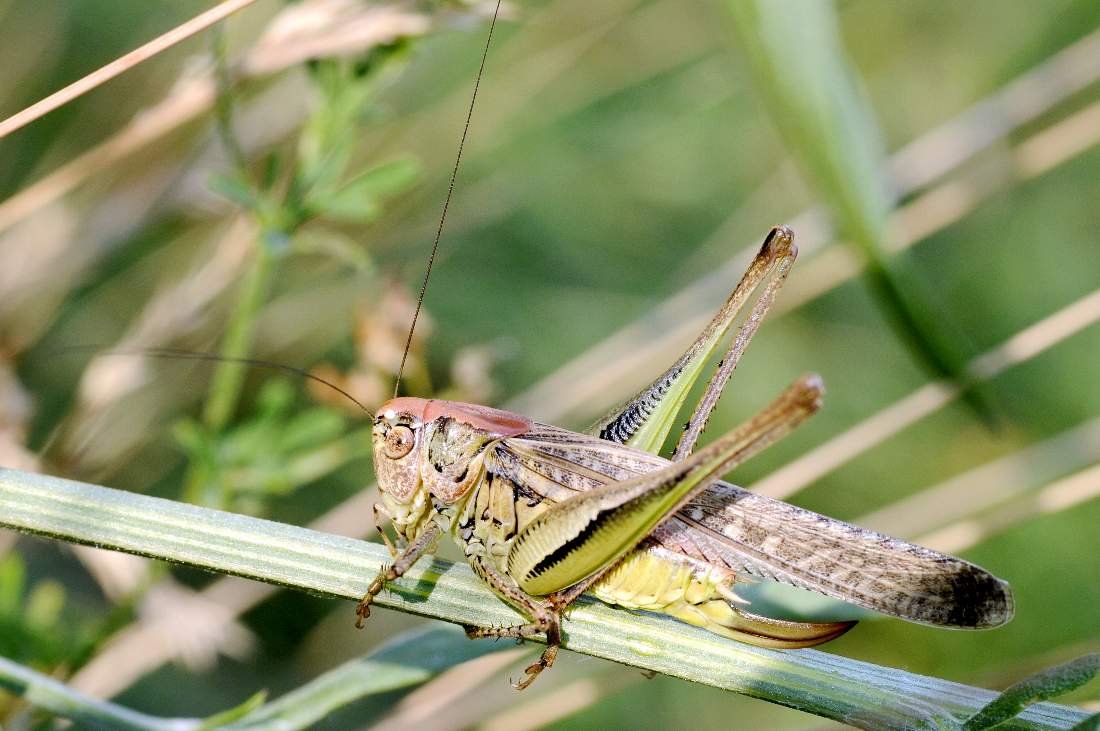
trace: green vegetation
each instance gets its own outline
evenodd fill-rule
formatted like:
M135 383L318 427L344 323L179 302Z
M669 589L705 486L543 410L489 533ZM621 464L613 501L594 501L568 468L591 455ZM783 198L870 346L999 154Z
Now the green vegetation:
M792 224L802 251L789 284L736 374L707 436L732 428L805 370L821 372L829 389L822 414L730 478L818 511L964 555L1013 584L1017 619L996 632L956 633L872 617L822 652L782 656L712 640L699 657L745 659L710 678L644 680L637 669L571 652L523 695L507 687L527 659L505 644L467 643L455 629L382 608L356 633L351 602L385 549L333 536L343 554L316 556L347 579L341 592L295 578L262 572L287 546L237 555L186 517L217 515L282 536L335 534L373 539L369 429L363 412L321 385L261 368L135 355L145 349L182 349L273 360L328 378L371 408L389 395L444 197L492 3L381 4L261 0L214 32L191 39L0 141L0 465L124 490L120 505L164 497L168 520L131 545L146 517L104 522L97 538L78 532L113 493L89 487L88 502L13 503L0 522L32 530L35 518L69 516L49 534L205 567L230 577L0 530L0 679L0 727L51 728L57 712L99 727L252 728L299 713L299 727L364 728L701 727L821 728L822 718L722 690L730 688L857 724L957 727L993 697L972 688L1012 689L966 726L979 729L1041 698L1058 718L1062 728L1095 726L1100 576L1095 526L1100 524L1100 382L1091 376L1100 341L1095 205L1100 195L1100 6L1088 1L891 4L857 0L792 12L786 3L546 2L510 5L498 28L402 391L509 406L543 421L581 428L665 366L722 299L771 224ZM0 4L0 117L5 117L210 6L208 2ZM655 669L672 674L698 631L592 604L576 611L577 649L630 662L645 654L644 637L614 655L588 627L657 628ZM437 609L469 574L440 560L401 585L413 613L464 619ZM759 606L787 616L836 616L845 607L756 585ZM866 702L815 696L813 674L828 668L869 689ZM909 672L934 678L913 686L906 715L882 720L904 687ZM466 609L503 622L509 611L482 593ZM163 550L174 542L190 551L223 546L214 563ZM248 581L240 575L312 590L318 597Z

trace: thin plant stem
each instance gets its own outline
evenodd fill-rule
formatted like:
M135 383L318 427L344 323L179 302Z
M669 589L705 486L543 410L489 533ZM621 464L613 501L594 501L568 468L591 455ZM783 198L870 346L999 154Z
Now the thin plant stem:
M0 526L57 539L98 546L263 581L331 597L357 599L389 554L383 546L264 520L42 475L0 468ZM991 691L853 660L814 650L785 651L748 646L668 618L619 610L595 601L581 600L572 611L564 627L571 650L749 695L866 729L961 728L961 722L997 696ZM491 594L466 565L424 560L379 595L376 604L424 616L480 626L519 623L523 618ZM1088 717L1083 710L1052 703L1037 703L1001 727L1005 729L1070 729ZM354 612L348 602L349 633Z
M227 55L227 45L223 26L216 26L211 33L212 54L215 61L215 80L217 92L215 98L215 106L216 126L219 137L240 175L247 175L249 171L248 161L243 148L233 130L234 99L232 91L233 81Z
M267 293L274 264L272 256L266 251L266 247L259 242L254 260L244 279L229 323L221 355L227 358L242 358L246 356L252 343L257 316ZM203 412L203 421L211 430L220 431L227 424L237 404L246 366L242 364L223 361L216 370L208 399Z
M221 353L225 360L219 363L215 371L202 415L203 423L211 433L217 434L225 428L236 409L247 367L241 360L247 356L252 344L256 322L267 293L275 266L274 257L261 240L256 242L256 252L243 281L229 321ZM184 490L188 500L205 504L226 504L226 496L217 494L204 469L193 464Z
M125 731L198 731L202 722L195 719L172 719L150 716L116 704L91 698L76 691L59 681L0 657L0 686L27 699L31 704L75 721L83 728Z

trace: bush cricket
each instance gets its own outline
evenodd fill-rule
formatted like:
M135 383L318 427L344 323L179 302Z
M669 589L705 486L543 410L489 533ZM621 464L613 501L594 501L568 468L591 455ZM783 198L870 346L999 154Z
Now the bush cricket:
M717 479L782 437L820 408L823 387L817 375L803 376L751 420L695 452L696 442L728 379L783 283L797 254L790 228L774 227L737 287L688 350L666 372L582 434L534 422L521 415L478 405L410 397L396 397L380 407L373 424L374 462L383 501L374 507L375 521L389 517L400 545L394 545L379 526L394 559L369 586L357 609L359 627L376 595L448 534L463 550L475 573L502 599L532 619L514 627L467 627L469 637L529 637L543 633L548 645L515 688L525 689L555 658L562 641L562 614L581 593L588 592L609 604L667 614L727 637L767 647L793 648L817 645L845 633L855 622L810 623L772 619L749 612L733 589L739 579L757 577L779 581L913 622L953 628L992 628L1008 622L1014 610L1008 584L968 562L746 491ZM671 460L657 456L691 388L743 311L742 323L683 430Z
M547 647L514 686L522 691L553 662L562 643L562 614L585 591L612 605L664 613L730 638L766 647L797 648L822 644L846 632L855 622L798 622L769 618L748 611L733 589L738 580L755 577L775 580L913 622L947 627L977 629L1000 626L1012 618L1013 604L1008 584L968 562L746 491L719 478L787 434L820 408L823 386L817 375L804 375L753 418L696 452L694 448L729 378L786 279L797 254L791 229L775 226L726 302L681 357L644 389L613 410L583 434L535 422L519 414L478 405L398 395L400 378L438 249L500 6L496 3L448 189L391 400L379 407L372 428L374 463L383 502L374 505L374 520L394 559L369 585L357 608L357 628L369 615L373 599L448 534L463 550L473 570L499 597L532 620L512 627L466 627L470 638L545 636ZM691 390L735 323L742 322L682 431L671 460L657 456ZM380 519L390 519L398 545L388 538Z

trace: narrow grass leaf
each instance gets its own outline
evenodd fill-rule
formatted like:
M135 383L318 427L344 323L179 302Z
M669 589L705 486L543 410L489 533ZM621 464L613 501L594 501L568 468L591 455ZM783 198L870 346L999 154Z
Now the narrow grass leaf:
M935 373L955 379L961 376L969 347L919 281L887 249L887 224L894 202L888 182L882 176L886 161L875 117L843 49L836 14L829 0L728 0L739 42L771 117L791 153L833 213L841 233L867 257L869 283L899 335ZM971 405L987 410L975 399Z
M90 698L53 678L0 657L0 688L6 688L23 697L32 705L77 722L88 728L135 731L291 731L311 728L338 709L369 696L418 685L460 663L504 648L491 642L472 642L455 626L435 626L416 629L403 634L367 656L347 662L266 705L266 691L258 692L238 706L203 719L163 718L146 715L109 702Z
M241 719L263 706L267 696L267 691L259 691L240 705L215 714L204 719L199 728L203 731L210 729L222 728L231 723Z
M200 723L197 719L163 718L147 715L110 702L88 697L55 679L0 656L0 687L22 697L31 705L73 721L78 728L106 731L198 731Z
M406 632L369 655L345 663L274 701L217 728L227 731L268 731L309 728L334 711L371 695L388 692L421 684L449 668L476 657L506 648L491 642L471 642L458 627L450 626L430 626Z
M1065 663L1041 671L1009 687L994 700L965 722L964 731L981 731L995 726L1015 716L1035 702L1046 700L1068 693L1093 679L1100 670L1100 653L1091 653ZM1078 727L1088 728L1087 723L1095 721L1095 716L1082 722Z
M57 478L0 468L0 526L260 580L317 594L358 600L370 579L391 556L379 545L246 516ZM956 728L996 696L990 691L811 650L782 651L745 645L669 618L620 610L583 597L571 610L564 627L567 649L771 701L865 729ZM467 567L436 559L419 562L378 596L377 605L457 623L483 626L521 623L525 619L501 601ZM1008 722L1013 729L1070 729L1089 716L1078 708L1039 702Z

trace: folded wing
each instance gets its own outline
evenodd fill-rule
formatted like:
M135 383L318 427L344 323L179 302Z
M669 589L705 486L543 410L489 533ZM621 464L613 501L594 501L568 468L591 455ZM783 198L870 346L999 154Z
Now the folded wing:
M914 622L958 628L991 628L1007 622L1014 612L1008 584L970 563L871 530L863 529L719 481L654 531L651 540L694 559L723 565L737 573L775 580ZM637 450L550 426L536 425L528 434L502 440L487 464L529 492L529 499L559 502L596 485L649 472L668 464L668 460Z
M1008 584L969 562L882 534L833 519L720 482L700 496L660 528L655 538L667 547L700 558L722 562L732 570L797 586L886 614L921 623L958 628L991 628L1008 622L1014 610Z

